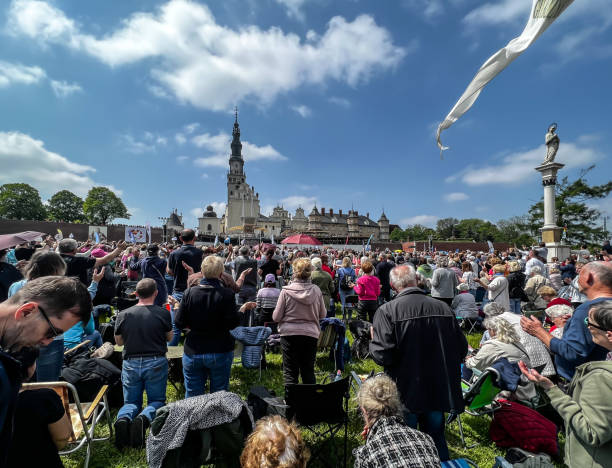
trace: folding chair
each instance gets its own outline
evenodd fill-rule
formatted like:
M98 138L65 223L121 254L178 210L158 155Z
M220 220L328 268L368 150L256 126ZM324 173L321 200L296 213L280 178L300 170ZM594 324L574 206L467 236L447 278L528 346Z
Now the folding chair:
M482 416L493 413L499 406L494 399L501 390L495 384L496 380L499 376L496 370L490 367L481 372L474 370L474 374L478 378L472 383L462 380L461 384L466 412L471 415L476 416ZM457 419L459 428L460 436L464 448L472 448L478 445L477 443L467 447L464 436L461 418L459 414Z
M467 331L467 334L470 334L474 332L479 324L479 322L477 318L466 318L458 316L456 317L459 322L460 326L460 327Z
M71 420L72 432L67 449L59 451L59 455L66 455L75 452L85 445L87 446L84 468L88 468L93 442L108 440L112 438L113 430L107 395L108 385L103 385L92 402L81 402L76 389L71 383L63 382L56 382L27 383L23 384L23 390L32 390L46 388L54 390L60 397L66 412ZM110 432L108 436L98 438L94 437L95 428L105 414ZM74 403L69 403L69 395L73 398Z
M249 369L259 368L259 378L261 381L262 370L262 366L265 361L265 345L268 338L272 332L271 328L257 326L259 327L237 327L229 332L235 339L234 360L234 364L241 364L244 368ZM245 359L243 360L243 355L244 353ZM257 365L253 364L257 361Z
M358 295L350 295L345 297L345 301L342 312L343 314L343 321L351 320L353 311L354 309L355 311L358 303Z
M318 443L311 450L312 460L318 459L324 465L330 467L347 466L347 458L348 416L349 382L350 376L324 385L320 384L291 384L286 386L285 401L288 406L288 419L294 418L298 424L313 434ZM342 466L337 457L337 448L333 443L335 436L340 432L344 427ZM332 443L332 451L336 457L331 457L323 454L323 449L328 443Z

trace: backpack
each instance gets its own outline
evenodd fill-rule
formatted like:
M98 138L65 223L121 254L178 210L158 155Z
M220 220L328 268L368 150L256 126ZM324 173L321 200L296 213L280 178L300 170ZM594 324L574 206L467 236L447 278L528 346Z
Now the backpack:
M266 416L279 415L284 418L286 418L288 406L284 402L283 398L277 397L275 393L262 386L255 386L250 388L248 397L247 398L247 403L253 414L254 421Z
M74 385L81 401L93 401L93 400L103 385L116 386L120 389L122 385L116 385L120 383L121 375L121 370L107 360L88 357L88 352L84 354L79 354L68 360L62 370L61 379Z
M348 274L345 270L345 274L343 275L339 285L341 290L347 291L352 289L352 287L348 285L351 283L354 283L354 275L349 273Z

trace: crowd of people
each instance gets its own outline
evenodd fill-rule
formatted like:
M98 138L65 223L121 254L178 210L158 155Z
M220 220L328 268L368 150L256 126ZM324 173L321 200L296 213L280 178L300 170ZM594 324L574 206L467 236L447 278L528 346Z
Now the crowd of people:
M385 372L362 382L357 399L364 422L364 445L354 450L355 466L437 466L450 457L445 437L446 415L458 416L464 409L461 381L504 358L520 367L523 377L518 390L498 395L537 409L544 393L564 425L567 442L565 460L569 466L612 466L612 363L609 359L612 345L612 253L609 241L594 255L584 248L568 258L547 260L546 246L486 252L377 252L266 245L197 246L194 230L185 229L175 244L78 243L75 239L48 239L0 251L0 466L63 466L56 450L68 443L66 416L53 394L39 390L20 391L23 381L53 382L60 379L65 351L85 342L103 356L109 347L100 334L100 318L120 297L123 284L134 284L134 300L114 317L114 342L123 347L121 377L124 401L114 422L116 447L142 447L158 409L165 405L168 376L167 348L181 344L185 399L229 389L237 326L274 326L279 335L284 385L316 383L315 361L322 320L334 319L340 310L345 321L352 321L352 310L370 329L369 355ZM277 416L261 419L247 441L241 457L242 466L306 466L310 453L295 424ZM469 348L463 327L467 325L484 331L479 349ZM20 449L33 432L44 450L26 452Z

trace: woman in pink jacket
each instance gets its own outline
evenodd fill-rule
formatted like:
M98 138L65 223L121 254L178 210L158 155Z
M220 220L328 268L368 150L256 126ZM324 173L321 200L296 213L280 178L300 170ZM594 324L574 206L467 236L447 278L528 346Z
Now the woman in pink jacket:
M359 300L358 305L358 316L360 320L366 320L371 323L373 322L373 318L378 306L378 296L380 295L381 287L380 279L373 275L374 269L372 263L368 261L364 261L361 265L361 269L363 273L357 280L354 290L357 295Z
M311 283L310 278L313 267L308 258L299 258L293 262L293 279L291 283L283 288L272 316L273 320L278 323L278 327L281 338L281 347L283 359L283 373L285 386L289 384L297 384L299 374L304 384L316 384L314 369L318 339L320 332L319 321L327 316L327 312L321 291L318 286Z

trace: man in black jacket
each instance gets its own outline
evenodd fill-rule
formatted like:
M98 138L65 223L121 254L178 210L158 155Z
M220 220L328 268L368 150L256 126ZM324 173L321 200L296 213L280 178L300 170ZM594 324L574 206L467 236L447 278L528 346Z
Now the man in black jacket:
M444 412L462 413L463 403L460 376L460 367L467 353L467 342L451 309L447 304L427 296L422 290L416 287L416 273L412 265L402 265L393 269L390 274L391 287L398 293L394 299L379 308L374 318L372 340L370 344L370 352L373 358L397 384L405 410L404 418L407 425L416 428L418 423L419 429L432 437L442 461L450 459L444 433Z

